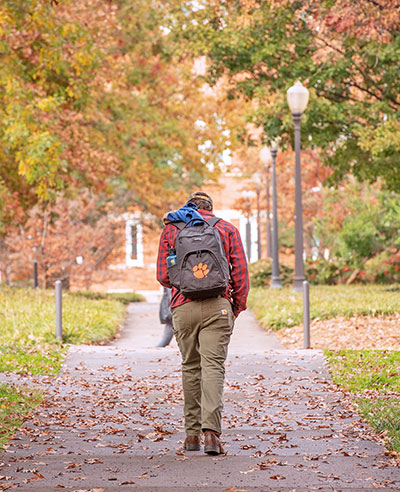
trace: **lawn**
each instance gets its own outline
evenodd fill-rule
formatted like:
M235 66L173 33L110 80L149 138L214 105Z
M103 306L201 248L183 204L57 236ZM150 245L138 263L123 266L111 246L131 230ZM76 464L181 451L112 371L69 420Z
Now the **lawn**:
M380 285L339 285L337 286L310 286L310 313L311 319L327 319L341 316L346 317L370 315L374 316L400 313L400 295L398 289ZM294 292L292 288L277 289L251 288L248 304L264 328L278 330L284 327L291 327L301 324L303 315L302 293Z
M35 289L12 288L3 286L0 289L0 346L11 343L25 343L30 344L45 343L56 344L55 331L55 305L54 292ZM65 292L63 296L63 325L64 339L65 343L80 344L104 343L114 336L121 321L123 320L126 308L122 303L113 299L89 299L81 295Z
M377 432L383 436L389 449L400 453L400 351L364 350L343 350L339 351L325 351L333 380L346 391L356 394L356 405L359 412L371 425Z
M55 305L54 292L37 289L19 288L0 286L0 372L9 371L15 371L20 373L53 375L58 373L66 351L66 344L104 344L114 337L124 319L126 310L126 302L101 294L94 293L94 299L85 293L63 293L63 344L55 338Z

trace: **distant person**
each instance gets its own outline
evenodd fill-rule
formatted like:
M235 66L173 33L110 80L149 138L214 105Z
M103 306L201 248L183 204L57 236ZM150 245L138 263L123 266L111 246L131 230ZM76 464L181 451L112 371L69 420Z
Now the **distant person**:
M247 263L239 232L233 225L214 216L212 198L204 192L196 192L191 195L188 202L179 210L168 213L164 219L165 226L160 238L157 265L157 279L165 287L172 288L171 303L174 333L182 356L182 377L184 397L185 436L184 447L187 451L200 450L200 434L204 432L204 452L214 456L224 452L220 441L221 427L222 398L227 351L235 320L241 311L245 310L249 286Z
M159 312L160 323L165 325L165 326L162 338L158 345L155 347L164 347L168 346L171 341L173 337L172 314L170 305L171 297L171 289L164 287L163 290L163 294L160 305Z

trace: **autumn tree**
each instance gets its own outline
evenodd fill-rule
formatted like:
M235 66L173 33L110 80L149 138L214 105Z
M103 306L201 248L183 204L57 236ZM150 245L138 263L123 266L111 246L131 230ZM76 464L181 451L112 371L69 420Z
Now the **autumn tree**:
M293 122L286 103L286 90L298 78L310 88L310 102L303 120L303 147L321 149L322 160L334 170L333 178L340 181L349 171L361 180L374 181L382 177L389 188L396 189L400 183L399 106L400 87L397 75L400 52L398 29L400 6L395 2L388 2L392 8L386 8L386 2L363 0L356 5L346 0L301 2L296 0L255 2L250 0L221 2L210 0L196 2L196 8L191 8L187 1L176 14L180 28L179 35L199 53L207 54L210 63L209 81L214 82L225 76L230 82L230 98L242 94L256 103L251 119L264 127L268 140L280 135L288 145L293 139Z
M75 200L59 197L44 210L39 206L34 207L29 213L29 217L25 224L4 238L4 245L0 259L4 279L7 283L32 276L32 265L34 260L38 262L40 277L40 283L45 289L53 286L56 279L62 280L65 287L69 287L70 278L72 274L79 279L81 284L87 288L90 286L93 274L101 267L109 263L114 259L115 252L124 240L124 236L120 234L121 224L117 217L109 213L112 208L113 204L104 200L100 206L97 197L87 192Z
M1 62L0 87L2 95L0 106L0 149L4 163L1 179L4 199L14 192L25 191L19 196L22 209L28 207L35 199L50 200L57 190L75 190L83 187L112 193L114 183L133 191L133 201L154 212L165 202L155 198L163 194L176 194L179 189L188 189L211 175L207 166L218 165L225 138L221 133L225 125L223 108L204 88L204 83L193 71L193 57L180 58L174 55L174 46L163 29L165 7L143 1L132 4L126 1L116 3L99 1L64 1L55 6L46 0L27 0L21 3L5 0L0 9Z
M11 234L20 234L19 224L26 230L31 227L32 212L40 211L39 225L58 207L61 199L75 203L89 191L100 212L104 199L112 204L111 214L140 209L161 218L165 209L179 202L182 195L205 180L212 180L218 175L222 152L226 146L225 128L231 102L219 99L209 89L195 67L195 56L180 56L164 22L172 5L161 2L107 2L100 0L66 0L58 3L45 0L25 0L18 2L6 0L0 6L0 198L0 248L4 257L8 247L4 240ZM68 220L60 214L59 220L67 226Z

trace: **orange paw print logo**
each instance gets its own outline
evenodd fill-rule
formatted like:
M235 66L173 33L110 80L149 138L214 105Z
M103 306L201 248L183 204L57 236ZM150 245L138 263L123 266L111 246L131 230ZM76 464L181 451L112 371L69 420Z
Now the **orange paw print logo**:
M206 277L209 272L209 270L207 264L199 263L199 264L194 266L193 268L193 272L195 277L200 279Z

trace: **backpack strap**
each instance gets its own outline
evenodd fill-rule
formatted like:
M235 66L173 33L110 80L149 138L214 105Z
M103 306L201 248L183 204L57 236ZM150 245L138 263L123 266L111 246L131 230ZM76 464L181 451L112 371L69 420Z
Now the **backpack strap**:
M182 221L178 221L180 222L171 222L171 224L178 228L180 231L187 227L189 223L186 223ZM214 216L207 220L204 220L204 221L213 227L222 219ZM191 220L201 220L196 218Z
M181 221L179 222L171 222L171 224L178 228L180 231L184 229L185 228L187 224L185 222Z
M221 218L217 217L213 216L215 217L212 217L206 221L207 223L213 227L221 220L222 220Z

